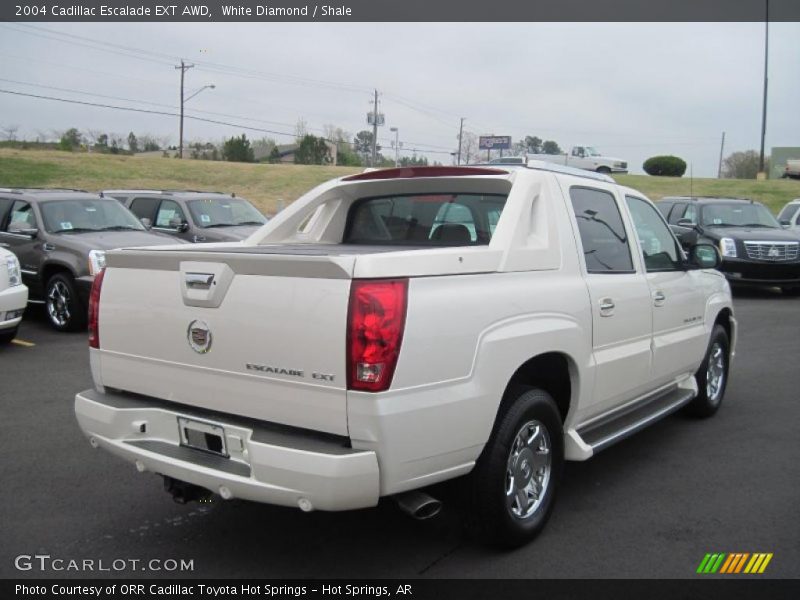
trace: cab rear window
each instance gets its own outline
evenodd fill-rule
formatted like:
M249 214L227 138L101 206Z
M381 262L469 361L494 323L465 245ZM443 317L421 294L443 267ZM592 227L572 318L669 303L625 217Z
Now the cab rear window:
M343 242L347 244L381 244L423 246L454 246L487 245L491 239L507 199L506 195L459 194L423 194L375 197L358 200L353 204L348 215L348 222Z

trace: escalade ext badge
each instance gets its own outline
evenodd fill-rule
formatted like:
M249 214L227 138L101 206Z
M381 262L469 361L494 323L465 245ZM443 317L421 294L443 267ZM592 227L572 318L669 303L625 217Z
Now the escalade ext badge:
M194 320L189 325L187 329L187 337L190 347L196 352L202 354L207 353L210 349L212 341L212 335L209 327L205 322L198 320Z

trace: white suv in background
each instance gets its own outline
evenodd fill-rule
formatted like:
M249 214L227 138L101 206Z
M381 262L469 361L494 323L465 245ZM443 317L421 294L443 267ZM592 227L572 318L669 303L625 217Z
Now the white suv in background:
M787 203L780 212L778 216L779 222L783 225L796 230L800 229L800 198L797 198Z
M26 306L28 295L28 288L23 285L21 280L20 263L14 254L0 247L0 344L8 343L15 337Z

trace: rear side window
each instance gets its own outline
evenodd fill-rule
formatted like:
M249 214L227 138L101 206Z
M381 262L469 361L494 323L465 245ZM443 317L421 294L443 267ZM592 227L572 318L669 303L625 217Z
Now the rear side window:
M154 213L160 199L156 198L151 198L144 197L140 198L135 198L130 205L130 209L139 219L146 218L152 222L154 218Z
M787 204L780 213L778 217L779 220L791 221L800 208L800 204Z
M574 187L569 191L580 234L587 271L591 273L629 273L634 271L626 231L623 225L621 215L613 195L605 191L590 188Z
M506 201L506 195L441 194L421 194L367 198L355 202L350 210L345 236L343 243L354 244L372 244L450 246L484 245L489 243Z

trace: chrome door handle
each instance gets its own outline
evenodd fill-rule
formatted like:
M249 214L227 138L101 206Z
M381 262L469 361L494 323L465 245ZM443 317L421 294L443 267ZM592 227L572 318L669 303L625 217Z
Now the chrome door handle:
M185 274L185 281L187 288L205 290L210 289L214 279L214 273L202 273L190 272Z
M666 296L661 290L655 292L653 298L655 307L656 306L663 306L666 300Z
M611 298L604 298L599 301L600 316L606 317L614 315L615 304Z

